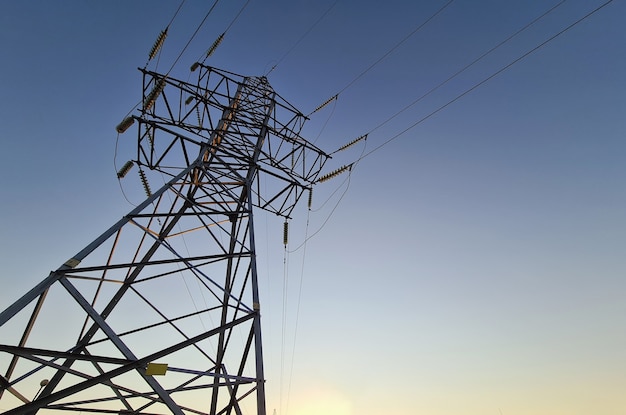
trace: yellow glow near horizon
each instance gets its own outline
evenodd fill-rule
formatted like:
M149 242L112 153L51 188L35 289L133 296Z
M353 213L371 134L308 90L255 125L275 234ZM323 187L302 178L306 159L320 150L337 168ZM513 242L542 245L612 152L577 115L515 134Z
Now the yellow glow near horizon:
M285 415L353 415L352 404L348 398L340 393L327 387L317 386L307 390L307 392L299 396L293 396Z
M291 411L289 415L317 415L321 414L328 415L352 415L351 404L346 400L336 400L321 398L321 399L306 403L305 403Z

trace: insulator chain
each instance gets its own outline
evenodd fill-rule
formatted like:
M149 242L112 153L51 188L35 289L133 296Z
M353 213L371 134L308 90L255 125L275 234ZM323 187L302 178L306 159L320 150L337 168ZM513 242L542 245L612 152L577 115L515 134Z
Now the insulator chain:
M151 150L154 150L154 136L153 129L151 128L146 131Z
M198 128L201 129L202 129L202 121L200 112L199 107L200 106L196 106L196 113L198 121Z
M336 94L320 105L313 111L308 115L311 115L319 111L325 107L338 98L338 94Z
M221 43L225 35L225 33L222 33L214 42L210 48L207 51L204 59L208 58L209 57L214 53L217 48Z
M162 31L161 31L157 38L157 39L151 49L149 55L149 60L152 60L156 55L161 48L167 36L168 29L167 27Z
M151 189L144 171L142 170L144 169L139 168L139 173L140 179L144 188L145 192L148 197L151 197L152 195Z
M145 99L143 109L145 111L149 110L154 104L159 95L160 95L166 84L165 80L164 78L157 81L156 85L154 87Z
M351 170L353 164L352 163L348 165L345 165L327 174L317 179L316 183L320 183L328 180L346 171Z
M288 244L288 222L286 221L284 222L283 233L283 243L286 247Z
M129 116L125 118L116 126L116 131L120 134L124 133L134 122L135 121L133 117Z
M131 160L129 161L128 161L121 167L117 173L117 177L120 178L124 178L127 174L132 168L134 166L134 162Z
M366 140L368 136L368 134L366 134L359 137L344 145L337 150L336 149L335 153L341 151L342 151L350 147L363 140Z

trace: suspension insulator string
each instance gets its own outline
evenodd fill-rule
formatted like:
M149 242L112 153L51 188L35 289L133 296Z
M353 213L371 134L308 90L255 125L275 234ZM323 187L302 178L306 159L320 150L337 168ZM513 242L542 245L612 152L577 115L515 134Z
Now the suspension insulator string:
M123 165L117 173L117 177L120 178L124 178L127 174L132 168L134 164L135 163L131 160L129 160Z
M153 150L154 150L154 136L152 132L154 130L150 129L146 131L148 139L150 145L150 149Z
M152 197L152 194L147 178L143 169L139 168L139 173L140 179L144 188L145 192L148 197Z
M168 27L165 28L165 29L161 31L156 40L150 51L148 60L152 60L154 58L161 48L164 42L168 32Z
M144 102L143 109L145 111L149 110L154 104L159 95L160 95L166 84L165 80L164 78L159 80L151 91L146 97Z
M366 134L359 137L344 145L334 152L334 153L345 150L346 149L350 147L363 140L366 140L368 136L368 134Z
M132 116L129 116L125 118L116 126L116 130L119 134L123 133L133 124L135 120Z
M308 210L311 210L312 206L313 194L313 189L311 188L309 189L308 202Z
M288 221L285 220L283 230L283 243L285 247L288 245Z
M353 163L352 163L348 165L345 165L327 174L317 179L316 183L320 183L328 180L346 171L351 170Z
M211 46L207 51L204 58L205 60L213 54L217 48L221 43L226 33L224 32L215 40Z
M198 121L198 128L202 129L202 121L200 111L198 106L196 106L196 113Z
M309 116L319 111L325 107L338 98L338 94L336 94L330 98L320 105L313 111L309 114Z

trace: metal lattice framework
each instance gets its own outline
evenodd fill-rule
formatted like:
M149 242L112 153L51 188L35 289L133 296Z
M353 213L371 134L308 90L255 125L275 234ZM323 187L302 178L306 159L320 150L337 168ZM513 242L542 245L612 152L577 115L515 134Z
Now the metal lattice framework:
M329 156L299 136L306 117L277 95L264 77L244 77L195 63L192 74L198 78L193 84L143 69L143 102L137 114L124 121L122 131L136 120L138 125L137 164L149 198L0 314L0 407L9 415L50 413L54 410L103 413L190 414L266 414L259 300L252 210L257 207L288 218L300 198L312 185ZM148 174L166 183L155 192L149 191Z

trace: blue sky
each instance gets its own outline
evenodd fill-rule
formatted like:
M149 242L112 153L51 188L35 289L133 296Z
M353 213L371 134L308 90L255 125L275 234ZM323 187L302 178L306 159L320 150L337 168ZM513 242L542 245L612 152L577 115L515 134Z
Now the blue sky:
M456 1L362 76L363 72L448 2L370 1L251 1L207 64L245 75L266 75L276 91L306 114L341 90L338 100L312 116L303 134L329 152L369 131L368 140L334 157L328 170L359 160L352 171L315 188L313 212L300 208L290 228L287 348L280 347L281 295L284 273L281 221L260 215L258 236L263 285L269 409L284 414L368 415L384 411L397 414L622 414L626 409L623 387L626 382L626 288L624 250L626 246L625 137L626 127L625 3L615 1L426 120L419 121L586 15L604 2L576 0L545 2ZM3 187L0 248L3 270L0 306L10 304L132 208L120 191L114 168L115 127L141 98L141 68L157 35L170 21L180 3L164 1L56 2L0 2L0 94L0 178ZM156 68L185 79L189 68L236 16L244 1L220 2L175 65L178 56L213 2L187 1L173 22ZM556 4L555 11L381 127L376 127ZM131 157L132 142L120 142L117 165ZM124 184L130 200L139 203L142 195L132 183ZM302 249L299 242L318 231Z

